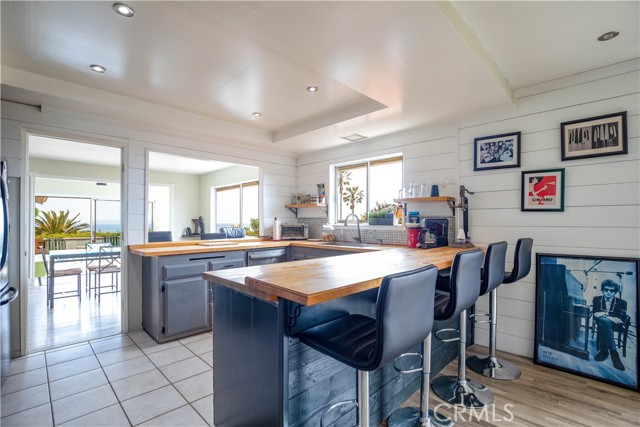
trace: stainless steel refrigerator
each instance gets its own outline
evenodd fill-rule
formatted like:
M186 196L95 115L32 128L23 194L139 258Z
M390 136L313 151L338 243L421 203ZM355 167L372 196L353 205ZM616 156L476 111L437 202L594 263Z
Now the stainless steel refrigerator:
M1 382L3 385L7 376L11 357L11 336L10 313L10 305L18 296L18 291L17 287L10 286L7 260L8 256L9 226L8 194L7 175L7 164L3 160L0 164L0 242L1 249L0 258L0 338L1 360Z

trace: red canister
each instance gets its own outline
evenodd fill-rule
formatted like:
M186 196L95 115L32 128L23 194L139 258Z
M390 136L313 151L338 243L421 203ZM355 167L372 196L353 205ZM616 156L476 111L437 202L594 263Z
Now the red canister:
M415 248L418 243L418 237L420 230L420 228L415 227L417 228L408 228L407 231L407 245L408 247Z

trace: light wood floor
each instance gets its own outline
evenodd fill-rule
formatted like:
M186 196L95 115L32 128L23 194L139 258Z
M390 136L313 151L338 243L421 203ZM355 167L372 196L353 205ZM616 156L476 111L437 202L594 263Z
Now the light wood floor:
M460 408L456 425L461 426L477 426L514 427L518 426L571 427L585 426L592 427L640 427L640 393L533 364L532 360L526 358L499 352L499 356L518 365L523 373L519 380L507 381L495 380L481 376L467 369L467 376L489 387L495 396L495 411L491 407L484 415L471 416L468 409L464 413ZM476 345L469 348L467 355L486 354L486 348ZM445 368L444 373L448 375L455 375L458 369L455 360ZM403 406L419 406L419 393L415 393ZM444 403L431 392L430 407ZM441 413L454 418L454 411L443 405Z
M121 333L121 293L103 294L99 303L92 291L91 296L85 292L85 279L83 275L82 280L82 300L75 297L55 299L53 310L48 307L46 301L46 285L43 279L43 285L30 287L28 291L29 296L28 305L28 347L29 353L95 339ZM73 290L76 285L75 277L56 278L56 290Z

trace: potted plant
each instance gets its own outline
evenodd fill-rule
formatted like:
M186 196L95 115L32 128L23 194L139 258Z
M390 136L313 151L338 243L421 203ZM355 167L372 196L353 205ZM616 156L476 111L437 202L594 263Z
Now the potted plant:
M374 209L368 212L368 221L370 225L394 225L397 220L394 215L397 208L396 205L388 203L384 201L382 203L376 202Z

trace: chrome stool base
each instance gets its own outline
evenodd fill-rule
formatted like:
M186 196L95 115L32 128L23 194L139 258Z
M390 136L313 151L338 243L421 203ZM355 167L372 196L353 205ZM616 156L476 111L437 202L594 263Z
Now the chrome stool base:
M420 410L416 407L405 407L407 408L402 408L394 412L388 419L387 423L388 427L425 427L429 426L440 427L450 427L454 425L453 421L444 415L429 409L429 420L420 421Z
M514 364L505 360L486 356L474 356L467 358L466 363L467 367L474 372L490 378L501 380L513 380L519 378L521 374L520 369Z
M473 380L469 379L460 382L457 377L451 376L442 376L435 379L432 383L432 389L438 397L449 404L460 405L470 408L482 408L490 405L494 402L494 397L491 391L485 386Z

